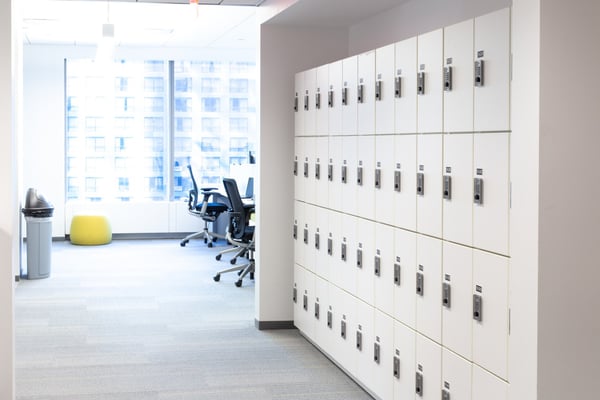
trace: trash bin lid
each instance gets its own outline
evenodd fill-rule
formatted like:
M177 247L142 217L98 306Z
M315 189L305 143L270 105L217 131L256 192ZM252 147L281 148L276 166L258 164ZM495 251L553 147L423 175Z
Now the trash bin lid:
M52 204L45 199L43 195L39 194L36 189L29 188L26 195L25 206L22 211L25 216L40 217L51 217L53 213L54 208Z

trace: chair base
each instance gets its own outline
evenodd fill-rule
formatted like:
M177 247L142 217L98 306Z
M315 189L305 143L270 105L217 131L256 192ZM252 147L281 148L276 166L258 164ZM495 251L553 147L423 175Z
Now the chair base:
M204 243L206 243L208 247L213 247L213 242L215 242L219 239L225 239L225 236L214 232L210 232L206 227L203 231L193 233L187 236L181 240L180 245L181 247L185 247L185 246L191 239L202 238L204 239Z
M248 263L240 265L236 265L233 267L224 270L218 271L216 275L212 278L216 282L220 282L221 274L231 272L238 271L238 275L239 277L235 284L236 287L242 287L242 282L244 277L249 274L250 279L254 280L255 265L255 261L252 254L248 261ZM247 249L242 249L243 251L247 251Z

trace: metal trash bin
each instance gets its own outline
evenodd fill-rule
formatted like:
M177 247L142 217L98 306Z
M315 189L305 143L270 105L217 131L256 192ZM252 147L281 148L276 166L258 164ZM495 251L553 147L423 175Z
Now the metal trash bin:
M26 195L25 207L22 210L26 220L27 228L27 279L38 279L50 277L51 267L52 227L52 218L54 207L40 194L38 194L36 189L29 188Z

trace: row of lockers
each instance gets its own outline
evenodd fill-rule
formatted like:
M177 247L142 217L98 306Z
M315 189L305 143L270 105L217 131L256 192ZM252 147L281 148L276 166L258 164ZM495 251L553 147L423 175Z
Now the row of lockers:
M368 219L504 255L509 255L509 218L510 196L509 167L509 133L466 133L462 134L431 134L360 136L296 137L294 162L295 196L297 200Z
M293 296L294 306L294 319L299 329L352 376L365 386L379 399L420 399L507 400L507 382L476 363L472 363L445 346L439 344L370 305L362 301L300 266L296 264ZM481 351L488 353L502 349L481 347Z
M504 9L499 11L421 35L362 54L299 73L295 76L295 132L297 136L308 135L371 134L492 131L506 131L510 130L509 107L510 67L510 10Z
M358 299L466 358L506 379L507 373L508 313L508 258L367 220L296 202L296 218L294 227L295 263ZM312 225L306 223L308 215L316 216ZM301 277L295 276L296 283L303 281ZM309 289L310 297L315 294Z

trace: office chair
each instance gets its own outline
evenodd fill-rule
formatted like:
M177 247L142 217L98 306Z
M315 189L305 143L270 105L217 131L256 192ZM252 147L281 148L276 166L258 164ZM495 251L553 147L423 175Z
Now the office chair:
M244 204L241 197L235 179L224 178L223 183L231 205L229 212L230 220L226 236L227 241L235 246L238 246L242 252L247 254L248 263L242 265L238 265L218 272L213 278L217 283L220 279L221 274L229 272L238 271L239 278L235 283L236 287L241 287L243 278L250 273L250 279L254 279L255 261L253 256L255 248L254 237L254 226L249 226L250 217L254 210L254 204Z
M183 248L191 239L198 238L203 238L208 247L213 247L213 242L220 238L225 238L225 236L208 230L208 223L215 223L220 214L228 210L228 205L221 202L209 202L211 195L214 201L216 196L220 195L215 188L201 188L202 202L198 204L199 196L198 187L194 177L191 165L186 166L189 171L193 187L189 192L188 205L188 210L190 214L201 218L204 222L204 226L203 230L186 236L180 243Z

